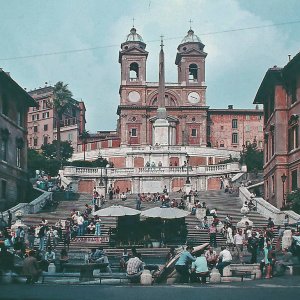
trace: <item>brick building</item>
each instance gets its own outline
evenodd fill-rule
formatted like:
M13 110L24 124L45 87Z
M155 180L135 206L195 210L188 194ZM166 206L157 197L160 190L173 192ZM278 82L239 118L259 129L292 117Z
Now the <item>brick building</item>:
M255 140L258 148L258 149L263 150L263 111L259 109L233 109L232 105L228 105L228 109L208 109L208 144L212 147L220 149L236 150L240 151Z
M277 207L284 207L286 194L299 187L300 156L299 143L299 125L300 103L300 52L284 67L282 68L275 66L267 71L255 97L254 103L259 104L264 104L264 135L265 139L264 148L264 195L265 199Z
M26 192L28 187L27 166L27 144L26 140L27 130L27 125L26 121L28 108L36 106L36 103L7 73L0 69L0 210L2 211L10 207L19 202L26 202Z
M51 106L51 103L53 95L53 86L46 86L46 87L37 89L29 92L30 95L35 99L39 106L37 107L30 108L28 115L28 144L30 148L40 149L43 144L52 143L56 138L56 131L57 117L54 110ZM72 99L68 108L64 114L62 120L60 120L61 126L61 140L71 142L75 152L76 152L80 134L84 131L86 122L85 117L85 106L83 101L79 101Z

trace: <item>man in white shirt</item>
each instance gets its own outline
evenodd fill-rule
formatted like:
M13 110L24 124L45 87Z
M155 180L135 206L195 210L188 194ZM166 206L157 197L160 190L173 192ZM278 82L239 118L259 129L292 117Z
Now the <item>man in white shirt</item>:
M219 254L219 261L216 267L220 272L221 275L223 275L223 269L227 266L231 264L232 260L232 256L229 250L227 250L225 246L222 246L221 248L221 252Z
M81 216L78 216L77 220L78 230L78 236L82 236L84 234L83 230L83 226L84 220L83 215L79 215Z
M238 233L235 234L234 239L234 243L236 247L238 254L240 264L241 263L243 263L243 246L245 242L245 238L242 229L240 229L239 228Z

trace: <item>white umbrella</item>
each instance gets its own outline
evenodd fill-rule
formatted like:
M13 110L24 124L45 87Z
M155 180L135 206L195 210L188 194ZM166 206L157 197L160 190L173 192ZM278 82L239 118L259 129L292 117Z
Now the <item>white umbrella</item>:
M155 207L150 209L149 209L142 212L140 216L156 218L169 219L176 219L185 217L191 213L177 208L159 207Z
M114 206L111 206L104 209L101 209L93 213L94 216L97 216L96 215L100 217L111 216L115 217L126 216L130 216L137 215L141 213L139 210L136 210L131 208L118 205Z

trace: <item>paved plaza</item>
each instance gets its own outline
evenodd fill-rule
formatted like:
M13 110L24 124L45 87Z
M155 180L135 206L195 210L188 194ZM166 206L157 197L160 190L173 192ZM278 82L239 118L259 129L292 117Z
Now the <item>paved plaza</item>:
M228 299L232 300L239 299L245 300L250 299L263 300L270 299L274 300L285 299L298 299L300 292L300 284L299 277L295 276L286 276L284 277L274 278L271 280L262 280L214 285L210 284L202 285L197 284L193 285L157 285L146 287L138 285L116 286L109 286L103 285L99 286L67 285L36 285L30 286L21 284L15 285L2 285L1 290L0 299L7 300L19 299L26 300L35 300L39 299L46 300L91 299L130 300L137 299L149 300L156 299L164 299L168 298L173 300L186 299L190 300L203 298L208 299L223 300Z

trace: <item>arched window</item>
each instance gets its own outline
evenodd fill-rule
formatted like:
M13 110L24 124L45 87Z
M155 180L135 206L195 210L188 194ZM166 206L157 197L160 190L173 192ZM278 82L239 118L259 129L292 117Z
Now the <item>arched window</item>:
M189 65L189 82L198 82L198 66L196 64L193 64Z
M138 64L134 62L135 63L131 63L130 66L129 71L130 69L130 73L129 75L130 81L137 81L139 78L139 68Z

